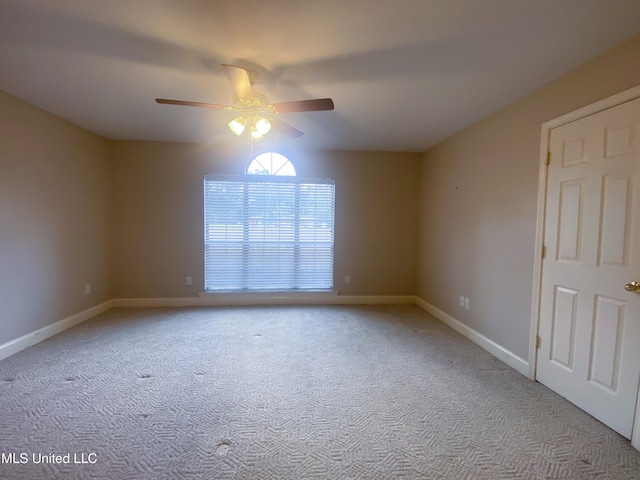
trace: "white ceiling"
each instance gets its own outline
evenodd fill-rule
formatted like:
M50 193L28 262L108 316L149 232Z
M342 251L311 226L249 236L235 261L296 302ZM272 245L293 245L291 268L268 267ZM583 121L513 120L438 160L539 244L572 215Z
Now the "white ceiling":
M231 88L219 64L228 63L257 70L261 75L255 87L276 102L331 96L337 108L333 111L284 114L281 119L306 132L294 141L276 132L269 134L268 141L281 146L320 149L422 151L621 42L640 32L640 0L230 0L0 0L0 89L108 138L247 145L247 137L235 138L224 125L233 117L232 112L155 104L155 97L230 104Z

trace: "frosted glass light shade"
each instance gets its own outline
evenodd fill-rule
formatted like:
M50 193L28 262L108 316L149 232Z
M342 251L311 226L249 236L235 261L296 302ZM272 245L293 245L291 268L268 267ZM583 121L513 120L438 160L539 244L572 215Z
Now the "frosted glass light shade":
M246 118L242 117L238 117L228 122L228 126L233 133L238 136L242 134L246 127L247 123L247 122Z
M254 140L258 141L263 139L264 137L264 135L260 132L252 125L250 129L250 134L253 140Z
M260 116L256 116L253 123L255 128L260 134L264 135L270 131L271 127L271 125L269 121L265 118Z

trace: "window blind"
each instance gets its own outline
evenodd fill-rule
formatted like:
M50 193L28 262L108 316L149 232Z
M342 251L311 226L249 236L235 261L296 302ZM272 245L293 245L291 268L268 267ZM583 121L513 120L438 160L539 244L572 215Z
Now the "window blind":
M279 290L332 289L333 283L335 185L332 179L307 180L289 177L230 177L214 175L205 177L204 184L205 290L210 291L251 290Z

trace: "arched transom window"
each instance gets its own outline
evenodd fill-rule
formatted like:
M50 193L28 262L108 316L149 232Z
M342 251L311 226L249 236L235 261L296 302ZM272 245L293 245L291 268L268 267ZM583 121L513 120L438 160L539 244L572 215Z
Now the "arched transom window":
M252 160L247 167L246 172L249 175L261 175L284 176L296 176L296 172L292 163L284 156L278 153L272 152L267 152L258 155Z

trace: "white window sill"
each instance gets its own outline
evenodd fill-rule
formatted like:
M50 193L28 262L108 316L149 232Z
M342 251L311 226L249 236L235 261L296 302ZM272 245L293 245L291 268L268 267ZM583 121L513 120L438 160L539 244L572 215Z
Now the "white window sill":
M339 291L329 290L288 290L284 291L210 291L200 292L197 294L199 298L212 298L228 300L238 299L243 301L250 300L292 299L304 299L332 297L338 296Z

